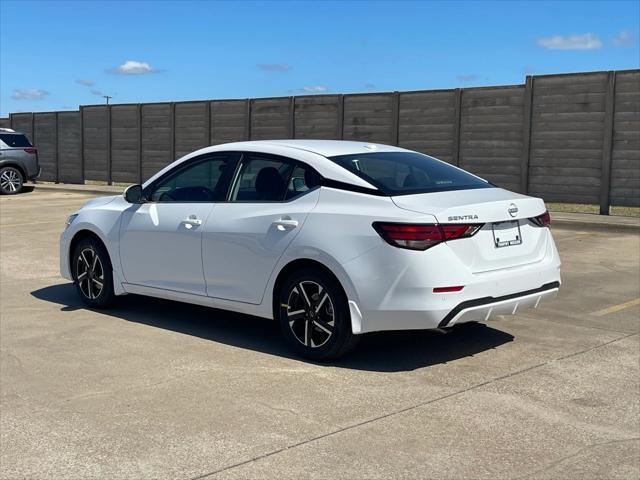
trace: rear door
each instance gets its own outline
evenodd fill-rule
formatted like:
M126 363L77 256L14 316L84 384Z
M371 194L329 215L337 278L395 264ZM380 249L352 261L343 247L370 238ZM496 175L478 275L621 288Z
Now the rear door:
M202 295L207 295L202 264L202 234L205 223L218 201L224 201L237 154L225 152L197 157L169 172L145 189L146 203L130 206L123 214L120 233L120 257L126 282L139 285Z
M268 281L277 262L287 247L299 232L309 212L317 203L319 191L312 178L317 178L312 170L285 157L256 153L245 153L243 157L227 202L216 205L205 226L203 236L203 263L208 296L256 304L261 302Z

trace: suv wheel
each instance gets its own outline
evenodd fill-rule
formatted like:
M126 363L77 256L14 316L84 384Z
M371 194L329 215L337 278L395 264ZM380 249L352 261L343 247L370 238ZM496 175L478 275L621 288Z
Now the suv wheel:
M72 267L75 286L85 304L93 308L105 308L112 304L115 297L113 289L112 266L106 249L101 242L93 238L87 238L80 241L74 250Z
M287 278L279 292L278 319L284 336L290 346L302 356L314 360L325 360L336 359L354 348L359 338L352 333L347 300L342 290L334 278L321 270L305 269L295 272Z
M6 167L0 168L0 193L9 195L16 194L22 191L24 181L21 172L14 167L8 166Z

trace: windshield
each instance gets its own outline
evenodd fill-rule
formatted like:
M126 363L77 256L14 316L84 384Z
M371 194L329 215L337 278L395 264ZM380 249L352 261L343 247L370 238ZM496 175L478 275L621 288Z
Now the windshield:
M493 188L492 184L473 175L434 158L414 152L381 152L346 155L330 157L331 160L369 182L388 195L400 195L483 188Z

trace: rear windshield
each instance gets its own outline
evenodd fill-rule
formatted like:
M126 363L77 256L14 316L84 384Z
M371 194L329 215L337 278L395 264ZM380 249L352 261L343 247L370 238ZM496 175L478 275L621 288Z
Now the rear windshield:
M17 147L19 148L30 147L32 146L28 139L27 139L25 135L21 134L0 133L0 140L5 143L9 147Z
M370 153L335 156L330 159L375 186L387 195L400 195L483 188L491 188L493 185L477 177L444 162L425 155L413 152L376 152Z

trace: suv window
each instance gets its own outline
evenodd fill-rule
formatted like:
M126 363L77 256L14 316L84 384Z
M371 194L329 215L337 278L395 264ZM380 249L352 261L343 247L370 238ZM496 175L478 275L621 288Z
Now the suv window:
M331 157L330 159L378 188L387 195L397 195L483 188L492 188L493 185L469 173L429 156L413 152L381 152L375 153L355 154Z
M32 145L24 134L0 133L0 140L5 143L9 147L22 148L27 147L31 147Z
M254 153L244 153L241 168L231 196L231 201L238 202L258 202L283 201L287 193L294 165L292 161L279 157Z
M224 201L226 194L228 182L234 163L234 155L230 153L224 153L205 156L190 162L185 167L177 167L175 171L170 173L151 186L151 192L146 196L150 201L163 203L170 202L205 202Z

